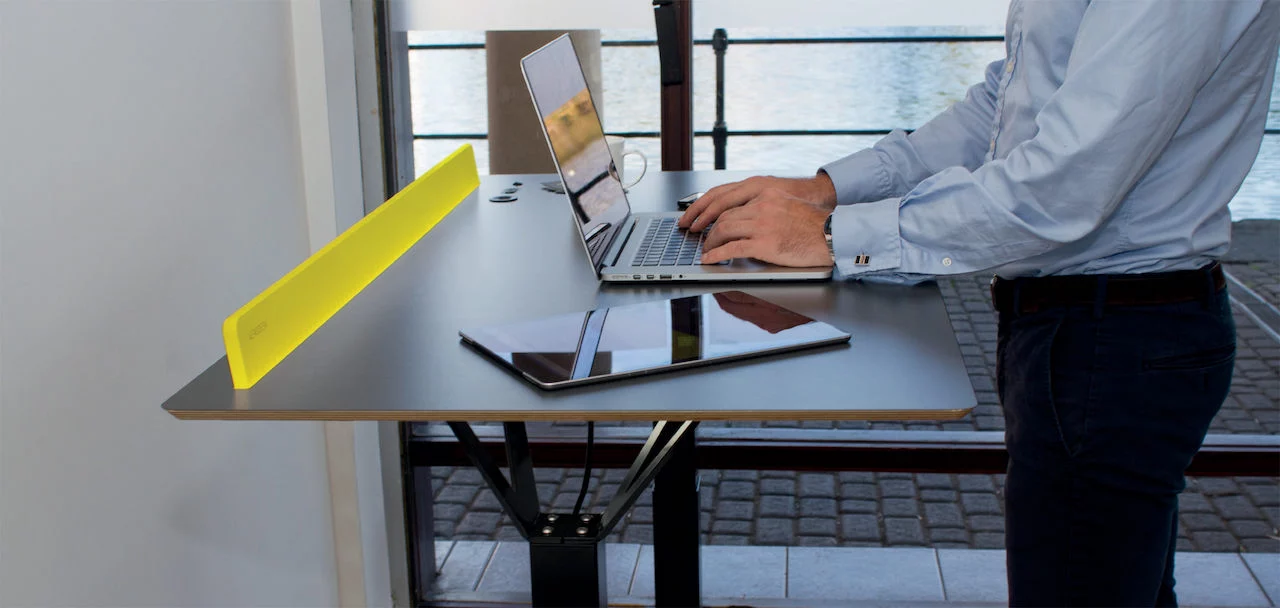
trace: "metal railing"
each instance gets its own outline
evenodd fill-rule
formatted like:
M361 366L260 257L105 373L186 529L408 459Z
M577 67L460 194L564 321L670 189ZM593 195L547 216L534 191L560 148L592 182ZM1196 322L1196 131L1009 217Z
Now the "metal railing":
M725 56L730 45L888 44L901 43L915 44L936 43L954 44L1003 42L1005 37L996 35L974 36L867 36L798 38L791 37L730 39L723 28L717 28L710 39L694 39L694 46L712 46L715 53L716 69L715 80L716 92L715 120L712 130L694 130L693 137L711 137L713 144L715 170L726 169L727 144L730 137L780 136L884 136L896 129L890 128L850 129L766 129L730 130L726 124L724 107ZM414 133L414 140L487 140L487 133ZM483 50L485 43L442 43L438 44L410 44L409 51L444 50ZM608 40L601 43L601 47L656 47L657 42L652 40ZM656 131L611 131L610 134L628 138L658 138L661 134ZM1280 135L1280 129L1266 128L1265 135ZM909 132L913 129L902 129Z

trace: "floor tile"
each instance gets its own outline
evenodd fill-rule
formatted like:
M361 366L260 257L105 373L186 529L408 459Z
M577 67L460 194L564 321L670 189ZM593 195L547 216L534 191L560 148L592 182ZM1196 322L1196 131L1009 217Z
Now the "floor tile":
M786 547L761 547L707 546L700 547L701 579L702 597L709 600L742 598L759 599L784 599L786 589ZM635 578L629 595L640 598L654 597L653 550L651 545L641 546Z
M529 547L525 541L500 542L479 583L478 591L496 593L529 593L531 582ZM640 551L640 544L617 544L611 543L606 545L606 555L607 585L610 597L627 596Z
M444 592L464 591L469 592L474 590L492 555L497 543L490 541L457 541L440 571L436 584L437 588Z
M516 542L499 542L495 551L479 582L478 591L487 593L516 592L530 593L530 564L528 543L523 541Z
M452 548L454 544L454 541L442 540L434 541L435 563L437 573L444 564L449 552Z
M702 546L701 551L701 581L702 597L712 599L781 599L786 597L787 547L756 547Z
M788 563L788 597L792 599L910 601L944 601L943 590L935 552L931 549L895 548L820 548L796 547L789 550Z
M998 603L1007 601L1007 586L1005 552L998 550L939 550L938 554L946 599L950 602L994 602Z
M640 544L632 544L608 543L606 547L606 561L608 593L609 597L620 597L628 595L630 591L631 582L635 573L641 548Z
M1239 554L1233 553L1177 553L1175 560L1175 590L1180 605L1190 606L1270 606L1268 601Z
M1272 605L1280 605L1280 554L1274 553L1256 553L1254 554L1242 554L1242 557L1256 579L1261 585L1264 591L1268 595Z
M654 554L652 545L641 545L637 563L630 589L629 595L634 597L649 598L654 597L654 577L653 562Z

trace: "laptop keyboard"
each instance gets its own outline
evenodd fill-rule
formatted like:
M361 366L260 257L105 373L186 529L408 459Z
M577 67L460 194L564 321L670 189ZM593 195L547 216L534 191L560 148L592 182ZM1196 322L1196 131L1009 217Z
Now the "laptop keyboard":
M678 228L675 218L658 218L650 221L640 245L632 262L632 266L685 266L700 265L703 241L710 227L699 233L692 233Z

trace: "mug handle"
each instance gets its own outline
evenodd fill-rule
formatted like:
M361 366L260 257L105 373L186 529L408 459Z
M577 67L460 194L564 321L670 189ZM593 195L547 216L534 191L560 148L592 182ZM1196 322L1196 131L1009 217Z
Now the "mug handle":
M623 185L623 190L628 190L636 185L643 178L647 171L647 158L641 151L635 150L627 150L622 156L623 163L628 155L638 155L642 160L642 168L639 175L631 182Z

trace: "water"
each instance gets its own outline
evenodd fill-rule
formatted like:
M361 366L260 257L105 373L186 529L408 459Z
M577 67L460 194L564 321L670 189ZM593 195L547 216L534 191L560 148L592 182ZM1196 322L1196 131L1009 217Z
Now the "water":
M725 107L728 129L851 129L914 128L963 97L969 86L981 80L986 64L1003 56L1003 43L927 44L899 44L730 46L726 56ZM426 50L410 52L410 65L414 129L416 133L483 133L487 130L485 60L484 50ZM602 49L603 115L606 131L659 131L658 51L653 47L611 47ZM879 137L847 136L745 136L728 138L726 168L786 175L810 175L820 165L873 144ZM1233 219L1280 219L1280 136L1266 136L1251 173L1230 205ZM728 31L730 38L892 35L999 35L1000 28L906 28L744 29ZM694 130L709 131L714 123L714 54L709 46L694 47ZM488 147L484 140L420 140L415 143L415 162L421 173L463 143L473 143L482 175L488 171ZM412 43L483 42L482 32L417 32L409 35ZM713 169L713 152L710 137L698 137L694 144L694 169ZM659 166L659 140L632 138L627 146L644 152L653 167ZM652 40L652 32L641 30L603 30L604 40ZM1280 90L1273 89L1268 128L1280 127ZM626 171L638 171L638 161L629 160ZM698 39L710 38L709 32L694 32Z

